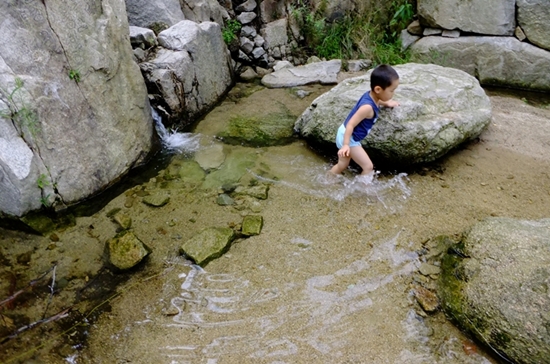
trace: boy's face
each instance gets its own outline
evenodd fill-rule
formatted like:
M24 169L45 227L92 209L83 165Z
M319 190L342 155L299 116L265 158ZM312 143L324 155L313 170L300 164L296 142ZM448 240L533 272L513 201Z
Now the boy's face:
M392 84L385 89L383 89L379 86L376 86L374 90L378 98L382 101L388 101L392 99L395 91L399 84L399 79L397 79L392 82Z

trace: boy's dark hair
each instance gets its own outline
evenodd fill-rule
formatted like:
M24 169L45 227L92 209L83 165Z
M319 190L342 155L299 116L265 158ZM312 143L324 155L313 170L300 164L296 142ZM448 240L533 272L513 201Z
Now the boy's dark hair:
M395 80L399 79L399 76L395 70L390 66L386 64L382 64L377 67L372 71L370 80L371 84L371 90L374 90L375 86L380 86L383 90L390 86Z

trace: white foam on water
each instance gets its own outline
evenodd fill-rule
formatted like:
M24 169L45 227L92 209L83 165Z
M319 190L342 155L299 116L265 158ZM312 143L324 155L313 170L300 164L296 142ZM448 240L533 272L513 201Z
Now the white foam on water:
M178 153L192 153L198 150L200 146L200 135L192 133L181 133L176 130L168 130L163 124L160 115L152 108L152 113L155 124L155 128L161 140L163 147L167 150Z
M364 198L365 202L370 204L375 203L380 203L387 209L393 209L398 206L410 196L412 192L407 182L409 181L406 173L400 173L389 178L385 177L381 177L379 172L373 172L367 175L356 175L352 176L334 175L330 173L326 167L321 168L301 169L299 173L290 173L288 178L299 179L292 181L283 179L281 180L272 180L258 175L254 175L257 179L285 186L313 196L327 198L338 201L342 201L350 196L357 198Z
M198 266L190 265L191 270L183 277L178 296L171 298L172 305L178 309L178 314L172 317L172 322L164 325L168 329L200 328L201 335L173 335L174 341L171 345L160 349L166 357L188 360L216 360L232 354L250 358L269 358L274 360L294 362L307 349L333 359L344 357L349 348L350 338L358 332L353 318L365 314L374 305L373 292L382 289L393 282L398 276L410 274L418 260L418 255L398 247L399 232L393 237L378 245L363 258L348 262L336 258L326 263L332 268L327 274L313 275L290 281L261 278L261 267L257 267L251 275L238 272L234 273L212 274ZM311 241L298 237L290 238L289 244L297 249L303 244L314 245ZM302 254L312 254L310 250L302 250ZM269 278L270 271L262 273Z

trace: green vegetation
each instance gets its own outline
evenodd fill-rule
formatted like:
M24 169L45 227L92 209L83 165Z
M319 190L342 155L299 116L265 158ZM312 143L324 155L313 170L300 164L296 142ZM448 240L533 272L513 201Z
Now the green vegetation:
M42 197L40 199L41 204L45 207L50 207L51 204L50 204L49 200L50 194L45 195L45 193L44 189L46 186L50 186L50 181L48 180L48 176L45 174L41 174L38 178L36 183L38 188L41 190Z
M38 177L37 181L37 185L40 189L44 189L43 188L50 185L49 181L48 180L46 175L44 174L42 174Z
M230 44L232 41L237 39L237 35L240 30L242 26L240 22L232 19L233 20L228 20L225 26L222 30L222 34L224 41L226 44Z
M78 70L74 70L72 69L70 70L69 71L69 78L77 83L79 83L81 79L80 72Z
M26 131L28 131L31 136L36 136L38 129L38 116L25 101L23 97L23 91L24 81L20 78L15 78L15 88L10 92L0 87L0 95L1 99L7 106L9 110L0 111L0 117L11 119L17 127L18 125L21 137L24 137Z
M414 14L414 0L394 0L386 11L393 14L386 26L382 26L384 17L383 9L377 9L361 17L353 17L346 15L333 21L329 21L322 15L324 10L323 3L317 11L311 10L306 0L297 0L292 4L291 16L293 16L299 25L304 36L305 56L315 55L328 59L347 59L368 58L372 59L375 65L383 63L398 64L408 62L410 57L409 52L402 52L399 37L402 30L412 21Z

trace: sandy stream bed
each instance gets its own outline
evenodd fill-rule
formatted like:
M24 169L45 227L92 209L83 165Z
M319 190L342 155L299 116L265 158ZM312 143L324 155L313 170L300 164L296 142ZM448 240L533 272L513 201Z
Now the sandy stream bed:
M105 241L115 235L117 226L105 215L119 206L132 217L134 233L154 250L144 267L122 277L117 296L87 319L93 325L76 330L62 320L42 324L0 345L0 362L14 363L462 363L492 363L499 362L466 338L439 313L426 317L410 293L422 257L417 255L426 239L442 234L456 235L489 215L529 219L550 218L550 109L538 100L530 102L490 90L494 120L480 138L429 166L412 171L402 180L389 173L379 176L376 189L348 192L356 186L351 172L338 185L326 185L315 180L327 170L331 163L308 148L302 140L283 147L260 148L253 151L279 180L270 187L268 200L260 202L265 223L261 234L234 244L227 255L208 264L203 272L177 256L179 243L206 226L226 226L240 223L243 215L237 209L215 205L215 195L172 191L170 204L154 211L137 200L127 209L128 194L120 194L92 216L77 217L77 225L56 233L56 239L0 229L0 301L19 288L48 270L56 262L57 291L45 315L51 272L32 293L24 294L15 306L2 309L4 332L30 322L18 319L20 313L35 319L51 316L73 302L99 274L107 281L118 278L102 271ZM213 134L218 121L243 108L249 110L278 100L297 115L326 87L310 86L313 93L302 101L286 90L260 90L236 103L224 102L199 124L195 131L206 135ZM95 287L96 294L105 296L94 304L83 302L75 307L86 313L112 294ZM44 347L24 354L41 343ZM525 93L527 101L538 96Z

